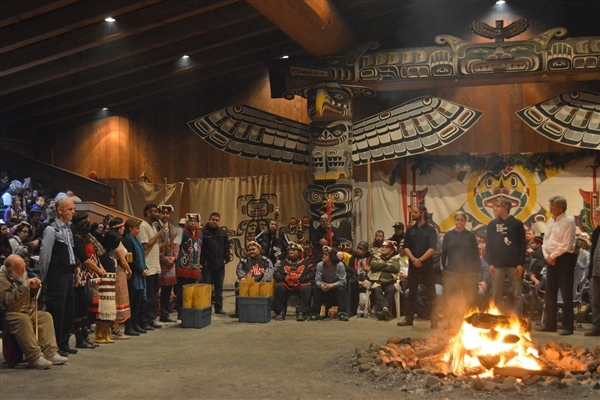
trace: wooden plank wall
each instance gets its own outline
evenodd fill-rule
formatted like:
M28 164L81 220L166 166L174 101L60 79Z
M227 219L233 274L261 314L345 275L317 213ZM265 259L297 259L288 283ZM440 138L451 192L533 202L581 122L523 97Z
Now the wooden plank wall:
M138 179L143 171L154 183L185 182L187 178L241 176L286 173L290 172L307 173L307 168L233 156L212 148L194 134L187 126L188 121L232 104L245 104L289 118L309 123L306 113L306 99L297 98L292 101L271 99L267 76L260 76L245 88L235 87L220 88L127 115L109 117L57 136L55 144L55 165L86 176L94 169L100 178L117 178ZM541 136L525 125L516 115L516 111L572 89L587 89L600 93L600 82L560 82L552 83L518 84L455 88L440 87L433 90L419 90L396 92L383 92L372 98L358 97L354 100L354 119L358 120L423 95L434 95L484 111L484 115L474 127L456 141L436 152L440 154L451 154L460 152L489 153L545 152L577 149L562 146ZM373 164L372 168L389 172L394 165L394 161ZM187 205L188 194L185 190L182 208Z

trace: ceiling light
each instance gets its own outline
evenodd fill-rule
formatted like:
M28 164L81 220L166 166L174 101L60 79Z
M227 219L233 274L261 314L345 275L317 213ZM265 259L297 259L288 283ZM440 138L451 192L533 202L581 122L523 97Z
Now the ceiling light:
M103 109L102 107L102 111L108 111L108 108L104 107Z
M290 57L287 55L285 55L280 58L282 59L287 59Z
M189 57L189 55L184 55L180 58L184 59L188 59Z
M108 22L113 22L117 21L115 19L111 17L109 17L105 18L105 21Z
M501 5L505 4L505 0L497 0L495 4L497 5Z

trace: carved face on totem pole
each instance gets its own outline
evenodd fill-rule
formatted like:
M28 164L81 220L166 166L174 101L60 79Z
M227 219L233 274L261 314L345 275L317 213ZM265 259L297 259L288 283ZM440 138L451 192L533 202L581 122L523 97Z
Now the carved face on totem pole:
M343 178L331 184L313 182L303 193L304 200L308 203L312 217L313 227L318 226L320 217L326 210L326 204L328 200L331 201L331 224L338 236L342 248L352 248L352 218L354 202L358 201L362 196L362 190L358 188L354 188L351 180Z
M352 109L351 105L352 97L351 93L337 84L326 84L313 87L307 91L308 115L311 119L309 148L310 164L314 181L334 181L341 178L349 178L351 174L350 170L352 135Z

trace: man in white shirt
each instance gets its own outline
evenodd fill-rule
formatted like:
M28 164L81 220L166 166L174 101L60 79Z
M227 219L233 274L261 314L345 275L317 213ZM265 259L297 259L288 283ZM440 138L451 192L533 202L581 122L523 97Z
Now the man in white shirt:
M146 265L149 272L146 278L146 306L145 313L140 316L141 328L145 330L152 330L162 327L155 322L157 314L158 291L159 287L158 282L160 271L160 258L159 241L162 237L162 233L155 228L152 224L159 220L158 206L154 204L147 204L144 209L144 219L140 226L140 232L138 237L144 248Z
M547 227L542 248L547 266L546 279L546 289L544 299L546 315L546 323L537 330L548 332L557 332L557 296L559 288L563 299L562 329L559 334L564 336L573 334L574 326L573 299L574 271L577 257L574 253L575 247L575 232L576 228L574 220L571 216L566 215L567 201L563 196L554 196L549 199L549 206L552 217Z

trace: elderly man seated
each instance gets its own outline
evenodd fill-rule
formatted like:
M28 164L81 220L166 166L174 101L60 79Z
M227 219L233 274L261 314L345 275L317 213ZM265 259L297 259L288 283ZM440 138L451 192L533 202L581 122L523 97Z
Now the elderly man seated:
M15 335L16 340L24 354L31 368L46 369L52 365L65 364L68 359L59 355L55 337L52 316L44 311L37 311L37 317L35 304L37 300L36 295L41 286L41 281L37 278L28 279L25 262L20 256L14 254L7 257L0 270L0 306L5 313L5 317L10 333ZM38 330L36 335L35 326L36 322Z
M395 254L397 250L395 241L387 240L383 242L379 252L370 260L370 266L368 279L371 283L371 294L373 298L373 308L378 319L388 321L395 318L390 309L394 303L394 299L396 291L395 282L399 279L405 279L408 269L398 254Z

